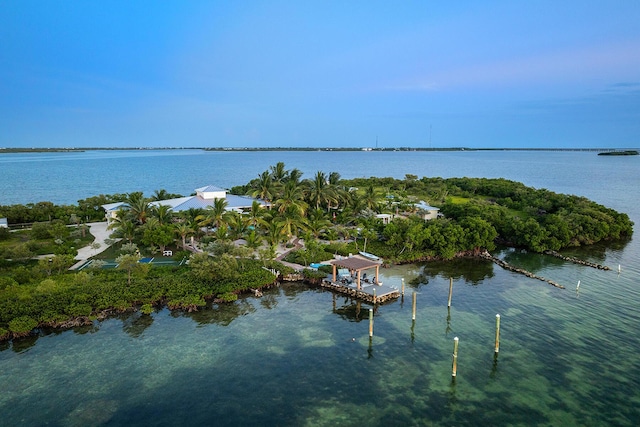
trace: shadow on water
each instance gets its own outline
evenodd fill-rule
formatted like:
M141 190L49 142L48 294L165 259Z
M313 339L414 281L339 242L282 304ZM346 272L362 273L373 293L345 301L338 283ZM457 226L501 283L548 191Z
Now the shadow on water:
M119 316L119 317L123 324L122 329L125 333L133 338L137 338L141 336L147 328L148 328L153 324L154 320L153 316L141 313L142 312L135 312L125 316Z
M429 279L433 279L437 277L450 277L456 280L460 279L467 283L474 285L478 285L483 281L494 277L493 263L483 260L471 258L462 258L449 261L438 261L421 264L422 268L419 276L411 281L411 284L418 283L428 283Z
M34 347L39 337L38 335L34 334L29 336L17 339L11 341L11 349L16 353L21 353L27 351L33 347Z
M506 262L515 267L524 269L533 273L537 273L547 268L560 267L567 263L565 261L554 256L528 252L528 251L521 249L513 249L512 248L501 251L497 256Z
M334 295L334 299L340 299L344 300L343 306L335 306L333 310L334 313L339 315L342 319L347 320L351 322L359 322L364 320L368 320L369 312L370 305L364 304L359 301L355 301L341 296Z
M246 298L241 298L233 303L214 304L210 307L194 312L189 313L178 311L171 311L171 317L185 317L191 319L199 325L214 324L223 326L227 326L239 317L255 312L256 310L255 306Z
M606 260L608 255L612 253L615 254L623 252L627 246L631 243L632 239L628 238L614 241L600 242L593 245L566 249L560 252L566 256L571 256L591 262L602 263ZM615 266L609 266L613 268Z

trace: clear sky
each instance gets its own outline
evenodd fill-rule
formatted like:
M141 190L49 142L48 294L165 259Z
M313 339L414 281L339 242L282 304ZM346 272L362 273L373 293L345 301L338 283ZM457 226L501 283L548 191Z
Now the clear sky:
M640 147L640 0L378 1L276 1L142 1L0 0L0 147L270 147L357 147L372 146L387 147Z

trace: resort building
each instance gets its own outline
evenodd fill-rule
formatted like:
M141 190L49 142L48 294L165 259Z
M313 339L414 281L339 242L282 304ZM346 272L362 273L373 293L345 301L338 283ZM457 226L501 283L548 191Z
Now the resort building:
M162 205L170 207L171 211L178 212L193 209L205 209L209 206L213 205L216 199L225 199L227 203L226 211L236 211L241 213L250 209L255 200L263 207L269 207L268 203L262 200L244 196L228 194L225 189L211 185L195 189L195 195L190 196L151 202L149 206L157 206ZM101 206L105 209L105 216L108 222L116 218L118 210L129 208L126 202L109 203Z
M0 227L4 228L8 228L8 223L7 218L0 218Z

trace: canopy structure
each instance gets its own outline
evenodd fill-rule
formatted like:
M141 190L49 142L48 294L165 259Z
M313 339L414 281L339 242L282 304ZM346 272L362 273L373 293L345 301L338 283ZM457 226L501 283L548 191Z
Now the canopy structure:
M340 267L348 269L351 273L356 272L356 279L357 289L361 290L361 272L364 270L375 268L374 283L378 283L378 279L380 262L377 262L358 257L351 257L342 259L329 261L333 266L333 282L336 282L337 270Z

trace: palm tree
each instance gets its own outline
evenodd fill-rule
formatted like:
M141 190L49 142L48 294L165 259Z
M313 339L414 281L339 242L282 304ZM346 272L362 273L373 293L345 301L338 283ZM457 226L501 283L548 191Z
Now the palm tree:
M244 235L248 228L249 223L248 220L239 213L235 211L229 211L225 216L225 222L228 226L229 231L231 239L234 240L241 238Z
M109 224L108 229L112 229L115 231L110 235L116 238L122 238L126 239L131 244L135 236L137 229L137 225L127 217L124 211L120 211L114 220Z
M307 199L310 205L315 206L316 210L323 205L328 206L333 202L338 202L332 186L328 182L327 176L324 172L318 171L313 180L306 180L307 190Z
M213 204L207 207L204 214L197 217L196 218L200 226L213 226L213 228L219 228L225 223L224 218L226 210L228 204L226 200L220 198L218 199L214 199Z
M151 210L152 214L158 221L162 225L167 224L172 221L173 213L170 206L160 204L162 205L154 205Z
M263 237L254 230L252 230L247 234L245 238L247 247L251 248L252 249L257 249L262 243Z
M281 197L275 201L275 205L279 213L283 213L289 209L297 210L300 215L304 215L307 205L303 199L303 193L301 187L294 181L287 181L284 187Z
M249 220L250 225L252 225L255 229L259 225L264 225L265 223L264 218L266 211L263 207L258 201L254 200L250 209L246 214Z
M160 189L162 190L155 190L154 193L151 198L152 201L158 201L170 199L171 197L168 192L164 189Z
M328 181L330 185L337 186L339 183L341 175L337 172L331 172L329 175Z
M193 234L194 230L190 227L188 223L184 222L183 222L176 225L175 230L176 234L181 237L183 250L184 249L186 248L186 237Z
M281 234L287 237L287 240L298 233L298 230L306 228L305 219L295 207L289 207L287 210L277 217L275 221L277 225L281 228Z
M284 162L279 162L274 166L270 167L272 180L280 183L284 183L288 176L288 173L285 167L285 166Z
M144 224L147 220L149 212L149 204L148 199L144 198L143 193L139 192L135 192L129 194L126 201L129 207L129 212L132 217L140 224Z
M253 192L251 193L252 197L258 198L263 200L269 203L272 199L274 190L274 185L271 176L268 171L266 171L259 175L258 180L254 183L255 187Z
M360 231L359 233L362 237L364 241L363 251L367 252L366 251L367 244L368 240L373 239L377 237L376 227L379 223L375 217L362 217L358 219L358 224L360 227ZM357 235L355 240L357 248Z
M365 191L362 200L364 207L373 211L377 211L378 203L378 196L373 185L369 185Z
M331 226L331 222L327 218L324 211L321 209L315 209L308 212L307 225L308 230L315 238L319 237L323 230L327 229Z
M288 172L288 181L293 181L297 183L299 183L301 178L303 174L299 169L295 168Z
M275 220L272 216L267 222L268 226L267 226L265 238L266 238L267 242L270 246L275 246L282 241L285 236L283 229Z

